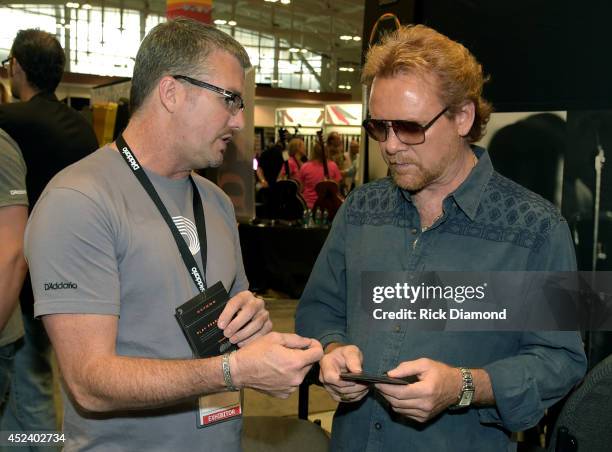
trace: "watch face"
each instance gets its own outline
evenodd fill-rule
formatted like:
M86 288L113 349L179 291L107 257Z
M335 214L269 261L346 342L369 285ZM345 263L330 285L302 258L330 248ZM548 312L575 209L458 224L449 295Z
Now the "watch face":
M470 405L473 398L474 391L470 390L464 390L462 394L461 399L458 404L460 406L466 406Z

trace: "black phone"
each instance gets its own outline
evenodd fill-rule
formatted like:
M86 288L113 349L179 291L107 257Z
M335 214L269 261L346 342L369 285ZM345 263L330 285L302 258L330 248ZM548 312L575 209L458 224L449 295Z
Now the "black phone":
M380 383L387 384L404 385L414 383L419 381L417 377L414 375L401 378L396 378L388 377L386 374L380 375L371 374L362 372L363 373L354 373L346 372L340 374L340 378L344 380L357 382L358 383L371 384Z

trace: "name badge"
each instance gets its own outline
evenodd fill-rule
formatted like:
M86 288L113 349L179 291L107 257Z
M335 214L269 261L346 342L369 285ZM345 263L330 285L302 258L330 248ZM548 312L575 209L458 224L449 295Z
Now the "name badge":
M240 417L242 413L241 402L241 396L242 392L224 392L220 393L203 396L198 399L198 408L197 412L198 416L197 423L198 428L202 428Z

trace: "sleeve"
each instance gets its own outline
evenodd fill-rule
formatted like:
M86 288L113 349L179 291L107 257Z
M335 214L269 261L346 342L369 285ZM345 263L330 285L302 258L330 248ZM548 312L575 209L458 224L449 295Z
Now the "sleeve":
M346 221L345 216L347 202L344 202L333 222L332 228L316 261L297 308L295 325L297 333L303 336L315 338L321 342L324 347L331 342L346 343L346 299L347 289L345 255Z
M336 162L331 162L329 163L330 169L330 174L331 178L337 182L341 182L342 176L338 167L335 163Z
M479 409L480 422L501 425L511 431L520 431L533 426L541 419L546 409L564 397L584 376L587 363L583 345L578 332L564 331L525 332L520 335L519 351L518 355L494 362L484 367L490 377L496 402L496 407ZM556 271L576 271L576 266L574 250L569 229L566 222L563 220L554 227L545 243L536 251L532 252L529 270Z
M113 227L103 206L76 190L64 188L53 188L44 193L32 213L26 229L25 242L25 254L29 264L35 303L35 317L49 314L64 313L120 315L120 282L117 257L115 252Z
M26 166L18 146L16 142L7 135L4 131L0 130L0 207L16 205L21 205L28 206L28 200L26 186Z

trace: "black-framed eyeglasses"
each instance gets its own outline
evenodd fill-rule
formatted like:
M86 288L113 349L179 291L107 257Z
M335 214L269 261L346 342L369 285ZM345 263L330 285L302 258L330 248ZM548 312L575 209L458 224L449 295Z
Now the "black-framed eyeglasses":
M244 110L244 102L242 98L239 94L233 92L216 86L184 75L171 75L175 79L184 80L191 84L217 93L223 95L226 106L232 115L236 115L240 111Z
M425 143L425 133L444 113L448 111L448 107L445 107L442 111L437 114L433 119L426 124L422 125L414 121L400 120L389 120L368 118L364 120L362 124L369 136L373 139L380 142L385 142L388 138L388 129L392 128L399 141L408 145L413 145Z
M10 56L8 57L1 62L2 67L4 67L11 61L12 57Z

